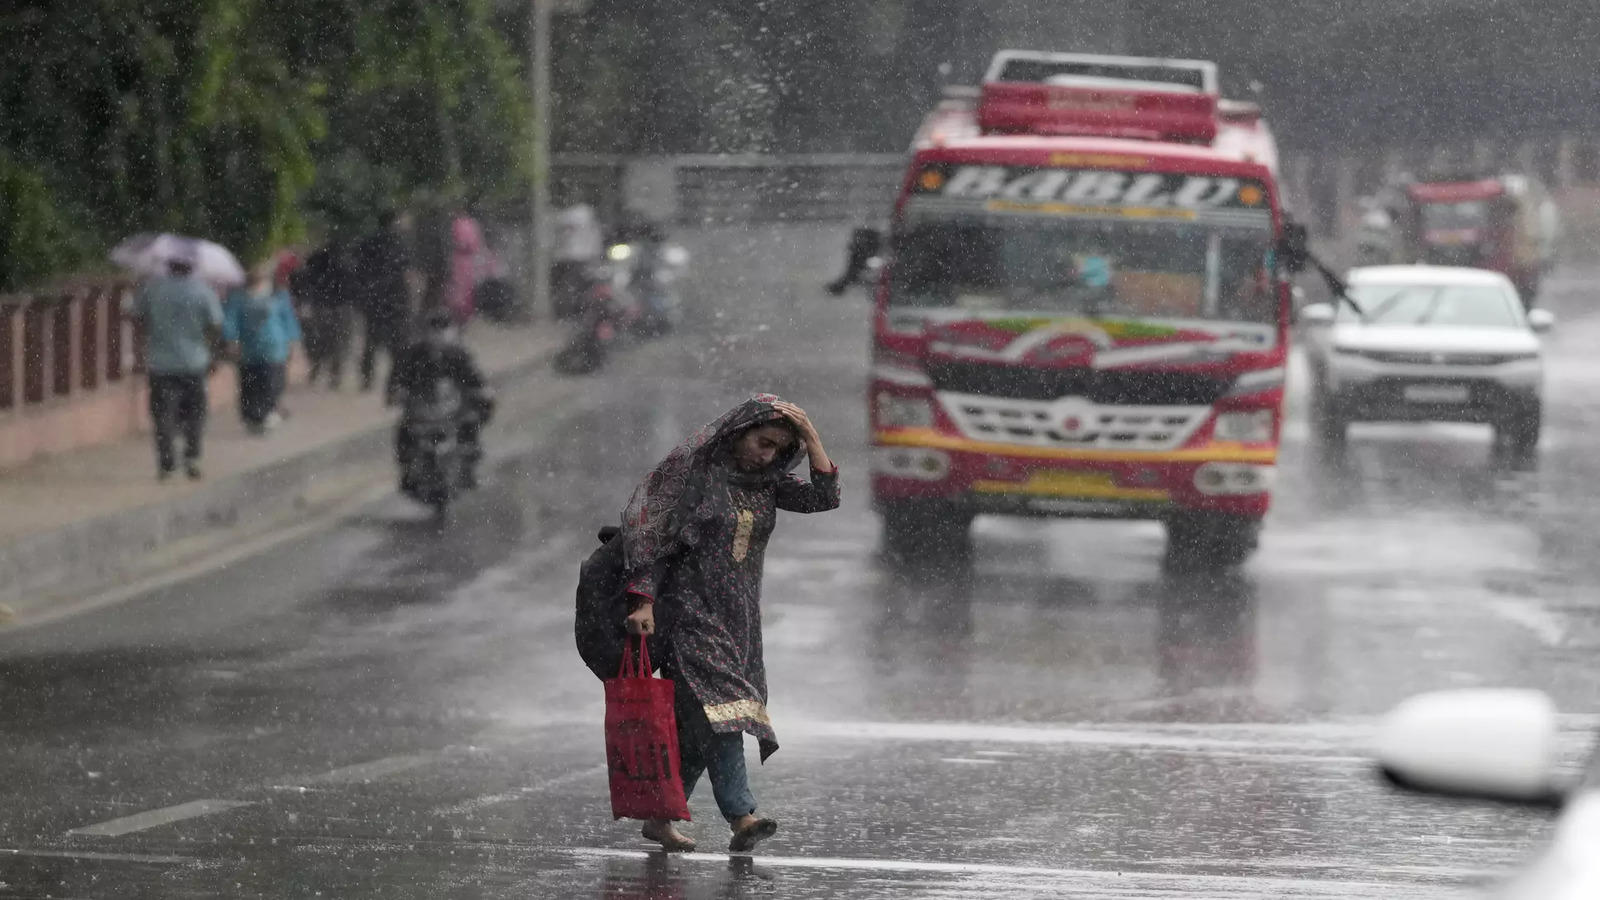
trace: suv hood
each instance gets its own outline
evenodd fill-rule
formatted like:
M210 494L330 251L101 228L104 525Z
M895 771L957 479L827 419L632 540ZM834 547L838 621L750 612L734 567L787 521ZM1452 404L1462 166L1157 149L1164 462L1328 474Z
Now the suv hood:
M1333 335L1333 346L1357 350L1415 351L1426 352L1507 353L1535 352L1540 349L1539 339L1529 330L1514 328L1485 328L1399 325L1367 326L1356 323L1338 324Z

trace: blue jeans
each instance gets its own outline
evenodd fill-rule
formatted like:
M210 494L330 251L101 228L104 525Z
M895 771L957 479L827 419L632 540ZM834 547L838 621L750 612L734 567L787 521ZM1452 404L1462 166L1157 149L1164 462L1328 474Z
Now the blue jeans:
M703 773L709 773L714 796L721 814L731 823L756 811L756 802L750 790L743 748L743 732L723 733L712 731L703 709L680 685L676 706L682 778L686 797L690 796Z

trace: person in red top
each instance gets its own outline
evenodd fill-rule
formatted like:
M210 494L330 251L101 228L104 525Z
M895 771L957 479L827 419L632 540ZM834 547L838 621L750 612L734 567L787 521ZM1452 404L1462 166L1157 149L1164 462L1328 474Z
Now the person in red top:
M764 553L780 510L808 513L837 509L840 501L837 471L805 411L770 394L757 394L681 444L638 486L624 516L620 535L630 610L625 625L631 634L656 634L665 651L661 664L663 675L675 682L675 704L685 793L689 795L702 773L708 772L719 809L733 830L730 852L747 852L778 830L774 819L758 816L745 769L743 734L757 737L763 762L779 747L766 707L768 697L762 647L760 597ZM693 850L696 844L665 820L650 820L642 834L669 850ZM803 453L811 460L809 482L789 473Z

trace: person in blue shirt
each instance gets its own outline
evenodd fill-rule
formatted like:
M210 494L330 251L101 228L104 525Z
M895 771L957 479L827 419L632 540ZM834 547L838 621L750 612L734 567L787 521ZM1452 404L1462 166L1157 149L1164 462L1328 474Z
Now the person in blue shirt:
M194 260L176 258L169 261L167 274L150 279L136 291L129 315L140 324L145 346L146 371L149 379L149 406L154 428L159 480L167 480L176 468L175 439L182 432L186 473L192 480L202 477L200 462L208 402L206 380L213 363L213 352L223 317L216 291L194 276Z
M230 293L224 306L223 336L237 357L239 377L239 409L246 426L252 433L261 434L277 426L282 419L277 410L285 384L287 364L293 344L301 339L301 331L288 290L275 286L269 266L254 270L249 284Z

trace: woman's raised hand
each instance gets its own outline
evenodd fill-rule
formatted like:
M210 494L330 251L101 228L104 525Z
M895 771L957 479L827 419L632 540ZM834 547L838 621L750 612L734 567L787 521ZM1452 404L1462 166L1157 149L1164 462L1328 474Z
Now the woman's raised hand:
M792 403L785 401L778 401L773 407L788 420L794 424L799 431L801 437L808 445L814 443L818 437L817 430L803 409Z
M833 471L834 467L823 447L819 433L803 409L792 403L785 401L779 401L774 404L774 408L796 427L805 446L813 466L821 471Z

